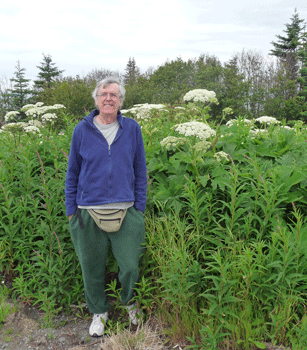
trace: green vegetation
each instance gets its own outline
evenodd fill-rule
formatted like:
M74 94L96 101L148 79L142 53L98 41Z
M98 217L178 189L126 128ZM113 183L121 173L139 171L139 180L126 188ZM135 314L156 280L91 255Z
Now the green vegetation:
M294 122L292 128L270 116L253 119L233 118L232 109L226 107L214 122L210 112L218 102L213 93L206 90L198 90L180 98L186 102L180 106L142 105L123 111L126 116L136 118L142 127L147 156L149 186L146 216L147 250L142 267L142 277L138 285L135 298L148 318L153 313L162 323L167 336L174 343L190 344L192 349L251 349L264 348L264 341L291 346L293 350L305 349L307 345L306 287L307 265L307 225L306 221L307 203L307 162L306 149L307 129L301 121ZM78 121L58 111L54 112L61 118L61 133L55 119L47 127L39 126L40 132L26 133L19 129L0 132L0 169L0 243L0 272L12 278L12 293L24 302L39 306L44 311L46 325L51 325L53 316L61 310L71 312L70 304L79 305L84 302L81 270L70 238L64 204L64 181L72 131ZM118 287L111 281L108 291L115 299L118 295ZM109 271L117 271L112 257L109 262ZM110 323L110 331L115 332L116 325Z
M7 302L10 292L8 288L4 285L4 280L3 282L0 275L0 278L0 324L0 330L5 320L7 315L11 313L17 311L15 310L17 309ZM6 333L8 334L12 333L10 331Z

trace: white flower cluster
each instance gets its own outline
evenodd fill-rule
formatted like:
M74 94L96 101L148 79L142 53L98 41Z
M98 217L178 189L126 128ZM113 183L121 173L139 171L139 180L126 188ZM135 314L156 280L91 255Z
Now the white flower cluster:
M239 124L240 121L236 119L233 119L229 120L226 124L226 126L230 127L231 126L235 124ZM251 124L251 121L247 119L243 119L242 122L245 124Z
M6 124L1 128L1 132L5 131L10 132L21 132L23 131L27 133L35 133L40 132L39 128L43 126L42 125L41 120L45 125L47 122L51 122L57 118L56 113L47 113L48 111L66 108L63 104L55 104L51 106L44 106L43 102L39 102L35 104L30 104L23 106L20 110L25 113L29 117L35 118L37 119L32 119L28 121L28 123L23 122L11 123L6 123L21 113L17 111L12 111L7 113L5 117Z
M184 101L189 102L187 101L198 102L196 101L206 102L216 97L216 95L214 91L209 91L205 89L195 89L186 93L183 98Z
M6 123L7 122L8 122L13 119L19 114L21 114L17 111L11 111L7 113L4 118Z
M211 147L211 143L207 141L199 141L201 142L197 142L194 146L194 148L198 151L205 152Z
M262 124L279 124L280 122L273 117L266 116L262 116L262 117L257 118L254 120Z
M56 104L52 106L43 106L45 105L41 102L39 102L34 105L33 104L29 104L21 108L21 109L27 116L38 117L42 115L51 110L66 108L65 106L60 104Z
M32 120L34 119L28 121L28 125L32 125L38 127L42 127L42 123L40 121L36 120Z
M178 124L172 127L172 128L180 134L182 134L186 136L195 136L203 140L205 140L211 137L216 135L216 132L212 129L206 124L202 122L194 121L190 121L192 122L181 123L183 124Z
M256 135L260 134L261 135L263 133L267 133L267 130L265 129L252 129L249 131L252 135Z
M146 120L150 119L152 110L161 110L166 108L166 106L162 104L150 104L146 103L144 104L140 104L134 105L131 109L125 110L121 110L122 115L123 114L128 113L132 113L138 119Z
M37 126L33 125L28 125L24 127L24 131L27 133L40 133L40 129Z
M41 119L43 123L51 122L55 119L57 119L57 117L55 113L47 113L43 115L42 115Z
M12 123L6 123L6 124L2 126L1 130L3 131L14 132L18 131L22 131L28 124L24 122L18 122L14 123L14 122Z
M218 152L217 151L214 155L214 158L219 162L223 161L221 160L225 160L229 161L229 157L228 154L222 151Z
M161 146L166 148L168 150L178 147L182 145L188 140L184 139L186 138L180 137L169 136L160 141Z
M280 127L288 130L294 130L294 129L288 126L282 126Z
M233 114L233 109L229 107L224 108L222 111L224 114L224 115L228 115Z

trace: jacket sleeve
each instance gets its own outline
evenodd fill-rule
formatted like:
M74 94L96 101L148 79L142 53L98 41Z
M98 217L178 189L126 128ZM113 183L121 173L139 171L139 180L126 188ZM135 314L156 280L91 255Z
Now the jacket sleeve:
M77 210L77 204L76 202L79 176L81 168L82 159L79 153L80 143L80 138L78 134L76 127L73 133L69 155L68 164L65 183L65 195L66 215L70 215L74 214Z
M134 163L135 185L135 194L134 192L135 200L134 205L136 209L140 210L144 213L145 211L147 195L147 177L146 158L144 144L140 127L137 123L137 144L136 151L134 159Z

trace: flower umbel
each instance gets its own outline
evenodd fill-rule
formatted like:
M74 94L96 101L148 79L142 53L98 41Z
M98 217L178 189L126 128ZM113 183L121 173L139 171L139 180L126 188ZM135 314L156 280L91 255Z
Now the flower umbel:
M197 142L194 146L194 148L198 151L206 152L211 146L211 143L207 141L201 141Z
M42 116L41 118L43 123L50 122L51 122L55 119L57 119L57 117L55 113L47 113L43 115Z
M146 103L144 104L139 104L135 105L131 108L127 110L122 110L120 111L124 114L127 113L131 113L136 116L137 119L148 120L151 116L151 111L156 110L160 110L166 108L165 105L161 104L150 104Z
M214 91L209 91L205 89L194 89L185 94L183 98L184 101L189 102L187 101L198 102L196 101L206 102L216 97L216 95Z
M229 161L229 157L228 154L222 151L218 152L217 151L214 155L214 158L219 162L223 161L221 160L225 160Z
M173 148L176 148L182 145L187 142L186 138L180 137L169 136L160 141L161 146L167 148L165 149L169 150Z
M264 116L257 118L254 120L262 124L278 124L280 123L276 118L267 116Z
M15 119L16 116L20 114L18 111L11 111L7 113L4 118L6 122L11 121L9 120Z
M192 122L188 122L176 125L172 128L180 134L182 134L186 136L195 136L203 140L205 140L211 137L216 135L216 132L212 129L206 124L202 122L194 121L190 121Z

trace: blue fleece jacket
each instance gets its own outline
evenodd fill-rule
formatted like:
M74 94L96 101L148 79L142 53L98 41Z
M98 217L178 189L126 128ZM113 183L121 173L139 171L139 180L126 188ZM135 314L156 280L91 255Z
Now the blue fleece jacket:
M66 214L71 215L76 212L78 205L82 205L86 206L107 204L117 202L129 202L134 201L135 208L144 212L146 204L147 182L146 159L141 129L139 125L134 119L123 117L119 111L117 118L119 125L119 129L113 142L110 147L101 132L95 126L93 122L94 117L99 114L99 110L94 110L75 127L72 138L65 184L65 194Z

